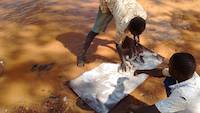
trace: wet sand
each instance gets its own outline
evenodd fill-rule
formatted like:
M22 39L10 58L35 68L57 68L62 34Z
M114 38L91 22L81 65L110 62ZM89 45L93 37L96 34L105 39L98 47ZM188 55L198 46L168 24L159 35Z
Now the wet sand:
M92 113L94 112L82 103L78 97L66 86L65 82L77 77L82 73L95 67L103 62L119 62L118 54L115 51L115 47L112 38L115 34L115 29L114 22L111 23L105 34L102 34L96 38L88 53L88 64L83 68L78 68L76 65L76 56L78 53L86 35L90 30L95 20L98 8L98 2L95 0L77 0L73 1L67 0L20 0L16 1L10 0L0 0L0 57L5 63L5 70L4 74L0 76L0 113L9 112L13 113L16 112L35 113L39 112L50 113L55 113L59 111L48 110L54 108L61 108L61 113ZM200 0L170 0L166 1L156 0L139 0L148 13L148 23L147 28L143 35L142 34L141 42L144 46L155 51L167 59L175 52L184 51L192 53L200 65L200 44L200 8L199 10ZM131 97L124 100L123 105L116 108L119 109L125 108L126 104L133 103L144 104L152 104L166 97L162 82L164 79L150 77L148 80L129 96ZM199 64L196 72L200 72ZM29 110L31 109L37 110L34 112ZM46 103L50 103L49 107Z

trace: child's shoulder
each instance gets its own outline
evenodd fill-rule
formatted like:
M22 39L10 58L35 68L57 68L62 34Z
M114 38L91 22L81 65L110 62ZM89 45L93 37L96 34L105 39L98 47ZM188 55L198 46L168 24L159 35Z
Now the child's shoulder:
M183 84L183 85L179 87L177 86L178 87L174 89L173 94L175 96L176 96L186 99L186 100L190 100L197 97L200 93L200 82L197 83L196 81L196 84L194 80L194 82L190 81L192 82L188 82L187 84Z

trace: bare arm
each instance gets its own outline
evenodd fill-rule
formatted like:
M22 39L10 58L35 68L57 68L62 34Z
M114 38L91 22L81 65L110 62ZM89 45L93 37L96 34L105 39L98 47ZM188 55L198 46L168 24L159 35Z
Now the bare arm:
M144 73L154 77L164 77L164 76L162 72L163 69L159 68L155 68L157 69L145 70L137 70L134 72L134 76L139 74Z
M117 51L119 55L121 62L121 67L122 71L126 71L126 67L127 67L125 59L125 56L123 52L122 45L120 44L116 44Z
M119 55L120 59L122 63L125 62L125 57L123 53L122 45L120 44L116 44L117 51Z

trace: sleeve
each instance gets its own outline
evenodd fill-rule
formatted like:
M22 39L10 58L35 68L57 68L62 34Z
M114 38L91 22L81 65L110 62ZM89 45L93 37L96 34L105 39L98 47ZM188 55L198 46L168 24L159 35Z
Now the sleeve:
M171 77L171 75L169 73L169 68L165 68L162 70L162 74L166 77Z
M185 110L187 105L187 100L182 96L181 95L179 92L175 91L166 99L162 100L159 102L155 104L155 105L160 112L163 113L173 113Z

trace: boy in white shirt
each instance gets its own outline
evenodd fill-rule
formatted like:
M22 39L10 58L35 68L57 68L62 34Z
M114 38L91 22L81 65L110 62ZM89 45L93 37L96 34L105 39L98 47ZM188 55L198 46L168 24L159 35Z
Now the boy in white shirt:
M84 66L86 53L91 43L95 37L97 35L100 33L105 31L108 25L112 19L113 18L115 19L116 29L116 35L114 39L119 56L121 60L121 67L122 71L126 71L126 67L128 66L125 61L125 56L122 51L122 44L125 38L128 37L132 37L135 39L139 40L139 36L144 30L146 26L146 21L147 15L145 11L141 5L136 1L138 0L100 0L100 6L98 14L96 20L95 24L92 29L88 34L80 54L78 55L77 60L77 65L80 66Z
M140 106L131 105L130 108L130 112L128 113L199 113L198 111L200 110L200 106L196 105L200 105L200 101L197 101L200 96L200 79L199 75L195 72L196 68L196 62L194 58L191 54L187 53L176 53L170 58L169 63L169 68L162 69L156 68L158 69L146 70L137 70L135 71L135 75L139 74L144 73L157 77L168 77L165 81L165 85L168 96L169 97L165 99L160 101L153 105L149 106Z

